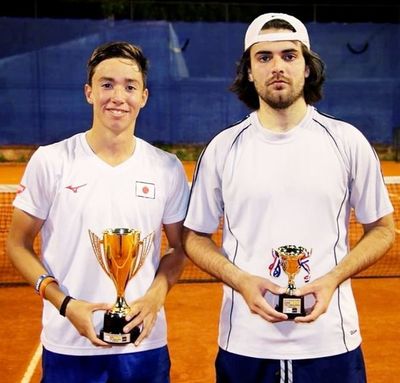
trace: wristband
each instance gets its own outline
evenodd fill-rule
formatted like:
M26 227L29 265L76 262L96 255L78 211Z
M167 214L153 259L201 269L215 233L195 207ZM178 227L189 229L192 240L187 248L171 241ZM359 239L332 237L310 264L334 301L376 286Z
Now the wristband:
M66 310L68 303L69 305L70 300L73 300L74 298L70 296L66 296L63 301L60 307L59 311L60 315L64 316L65 318L66 314Z
M53 278L55 278L52 275L48 274L42 274L37 280L35 284L35 292L36 290L37 294L40 294L40 287L42 283L45 279L50 277Z
M58 282L54 277L50 276L48 276L40 283L39 290L39 294L43 300L44 298L45 300L45 290L47 286L51 283L56 283L58 286Z

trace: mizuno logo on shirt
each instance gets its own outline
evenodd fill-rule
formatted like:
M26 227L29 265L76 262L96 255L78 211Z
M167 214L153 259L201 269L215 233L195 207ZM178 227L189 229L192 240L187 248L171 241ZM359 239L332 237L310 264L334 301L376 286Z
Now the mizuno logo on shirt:
M74 192L75 193L77 193L79 189L87 185L88 184L81 184L83 185L74 186L70 185L65 188L68 189Z

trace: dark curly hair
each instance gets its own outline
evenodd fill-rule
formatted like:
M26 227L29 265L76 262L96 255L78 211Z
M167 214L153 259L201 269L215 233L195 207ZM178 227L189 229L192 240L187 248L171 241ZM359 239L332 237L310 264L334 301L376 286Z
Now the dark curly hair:
M305 83L303 91L306 103L311 105L321 100L323 96L322 91L323 84L325 80L325 64L317 54L309 49L302 43L302 52L305 59L305 63L308 67L310 72L308 77L305 79ZM246 104L251 110L256 110L260 107L259 98L253 82L249 81L250 57L250 47L243 54L237 66L236 77L229 89L238 96L238 98ZM268 22L263 26L262 30L275 28L278 29L288 29L295 32L295 30L290 24L283 20L275 19Z
M127 42L121 41L114 42L110 42L102 45L96 48L93 52L87 64L87 83L92 86L92 80L94 73L95 69L102 61L113 58L123 58L133 60L137 63L142 74L145 89L146 88L148 67L148 60L144 55L140 47L131 44Z

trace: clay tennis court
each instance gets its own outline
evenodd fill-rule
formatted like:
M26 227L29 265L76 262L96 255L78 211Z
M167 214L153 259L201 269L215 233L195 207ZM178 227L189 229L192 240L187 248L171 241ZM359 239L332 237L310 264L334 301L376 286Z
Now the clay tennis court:
M171 379L172 383L210 383L214 381L214 359L217 349L216 345L221 287L220 283L215 282L189 283L178 283L169 294L166 306L168 323L169 345L172 363ZM399 356L400 352L399 336L400 316L400 279L398 273L396 277L374 277L353 279L353 285L360 316L363 345L369 383L397 383L400 372ZM0 350L1 381L5 383L28 382L36 383L40 381L40 349L39 336L40 330L41 300L35 293L32 287L8 285L0 288L1 323L0 332L2 346ZM0 165L0 183L7 184L18 183L25 164L20 165ZM400 164L395 162L382 162L384 176L400 176ZM190 180L195 163L184 163ZM399 260L394 267L399 268Z

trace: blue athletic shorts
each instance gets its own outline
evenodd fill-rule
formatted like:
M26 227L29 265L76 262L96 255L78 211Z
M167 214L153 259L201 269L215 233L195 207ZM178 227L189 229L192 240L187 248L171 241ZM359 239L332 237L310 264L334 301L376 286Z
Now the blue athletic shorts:
M166 346L161 348L147 351L124 354L85 356L75 356L58 354L47 350L43 348L42 361L42 383L115 383L170 383L170 360L168 348Z
M260 383L309 383L313 382L324 383L366 383L366 377L364 361L361 349L360 347L353 351L333 356L313 359L293 360L282 360L260 359L234 354L221 349L220 348L216 360L216 383L241 383L245 382Z

